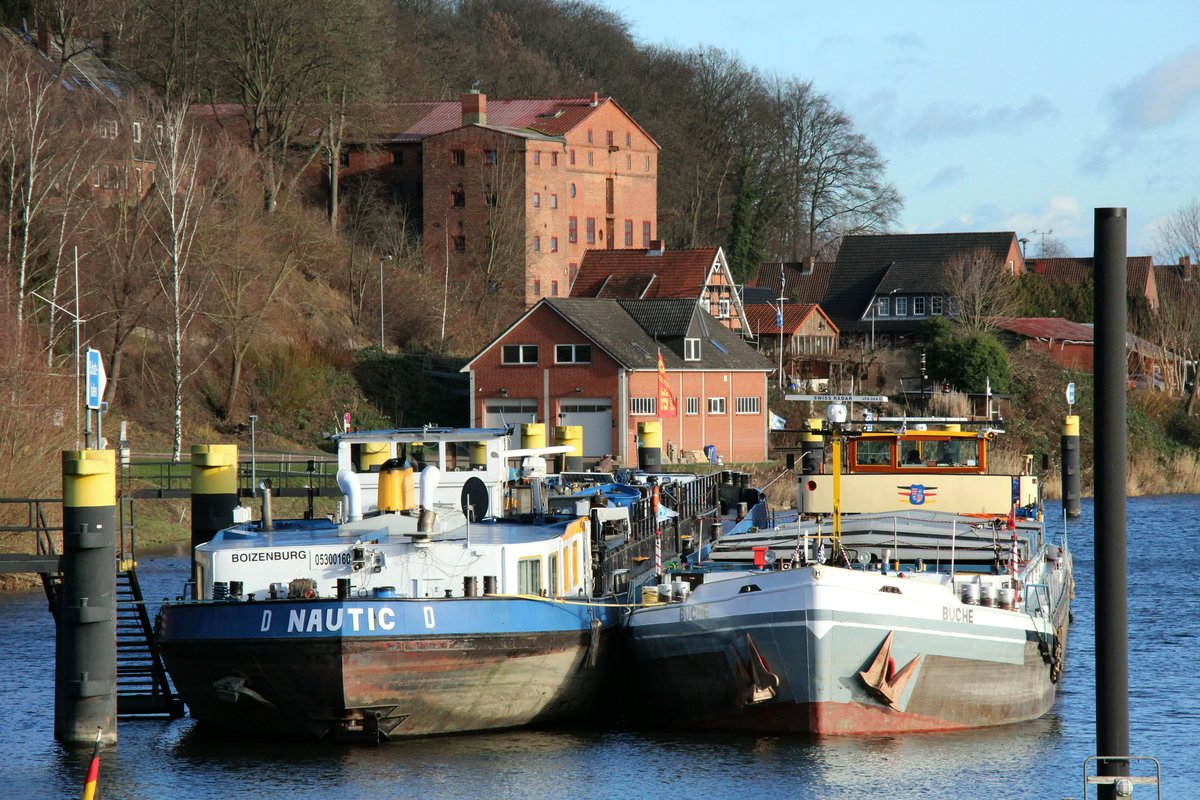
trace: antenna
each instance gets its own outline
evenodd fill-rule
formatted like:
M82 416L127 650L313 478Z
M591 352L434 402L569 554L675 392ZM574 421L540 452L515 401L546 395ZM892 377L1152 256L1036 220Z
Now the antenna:
M1041 238L1040 243L1039 257L1045 257L1045 242L1046 236L1054 234L1053 228L1046 229L1048 230L1040 231L1035 229L1031 231L1031 234L1036 235L1040 235Z

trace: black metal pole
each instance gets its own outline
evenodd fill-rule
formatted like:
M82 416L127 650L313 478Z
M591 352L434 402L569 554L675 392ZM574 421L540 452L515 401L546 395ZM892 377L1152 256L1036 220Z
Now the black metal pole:
M1125 208L1096 208L1095 213L1095 407L1096 425L1095 470L1095 569L1097 756L1129 756L1127 560L1126 551L1126 481L1127 435L1126 402L1127 358L1126 351L1127 221ZM1100 775L1128 775L1128 762L1101 761L1099 768ZM1100 798L1113 797L1113 785L1101 786Z

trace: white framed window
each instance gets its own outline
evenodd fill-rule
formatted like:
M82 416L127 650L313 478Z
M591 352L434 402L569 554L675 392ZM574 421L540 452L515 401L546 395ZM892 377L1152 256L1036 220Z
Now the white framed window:
M876 315L880 317L890 316L890 297L885 296L883 297L878 297L876 301Z
M944 312L943 298L937 294L930 297L930 311L931 315L942 315Z
M555 362L561 364L586 364L591 363L592 357L591 345L585 344L558 344L555 349Z
M541 572L541 561L540 557L518 559L518 594L529 595L540 595L542 587Z
M735 414L761 414L761 398L756 396L735 397Z
M536 208L540 207L540 193L535 191L532 195L532 206Z
M718 301L718 316L722 319L726 319L730 317L731 303L729 299L722 299Z
M899 317L907 316L907 304L908 298L899 296L895 298L895 315Z
M701 357L701 340L698 338L684 338L684 361L699 361Z
M536 364L538 361L538 345L520 344L518 345L504 345L502 348L502 364Z
M923 296L916 296L912 298L913 300L913 316L925 316L926 312L926 298Z
M657 416L657 397L630 397L630 414L634 416Z
M691 416L699 414L699 397L687 397L685 401L685 415Z
M141 122L131 122L131 138L134 143L140 143L142 138Z
M722 415L726 414L726 397L708 397L708 415Z

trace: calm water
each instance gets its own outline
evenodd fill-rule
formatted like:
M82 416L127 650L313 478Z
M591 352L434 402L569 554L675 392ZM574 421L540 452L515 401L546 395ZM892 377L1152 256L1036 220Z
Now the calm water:
M119 747L102 756L101 783L106 800L284 798L294 793L306 800L361 798L591 798L688 796L712 798L974 798L1082 798L1082 760L1094 752L1092 505L1085 500L1083 518L1069 525L1078 588L1067 669L1054 710L1036 722L977 732L815 741L796 737L690 735L684 730L650 734L619 729L516 732L404 742L369 748L315 744L240 742L199 735L190 721L121 721ZM1194 629L1200 606L1192 565L1200 511L1200 497L1132 498L1129 503L1130 626L1131 738L1133 753L1158 756L1164 767L1164 798L1200 798L1200 694L1194 689L1198 648ZM53 738L53 634L43 594L0 595L0 752L7 798L77 798L89 752L63 749ZM143 557L139 573L148 599L177 593L186 570L183 557Z

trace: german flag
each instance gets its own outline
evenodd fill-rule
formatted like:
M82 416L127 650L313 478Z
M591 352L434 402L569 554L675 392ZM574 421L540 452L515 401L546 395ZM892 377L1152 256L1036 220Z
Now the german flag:
M86 775L82 796L82 800L99 800L98 783L98 777L100 762L99 755L102 731L102 727L98 727L93 752Z

